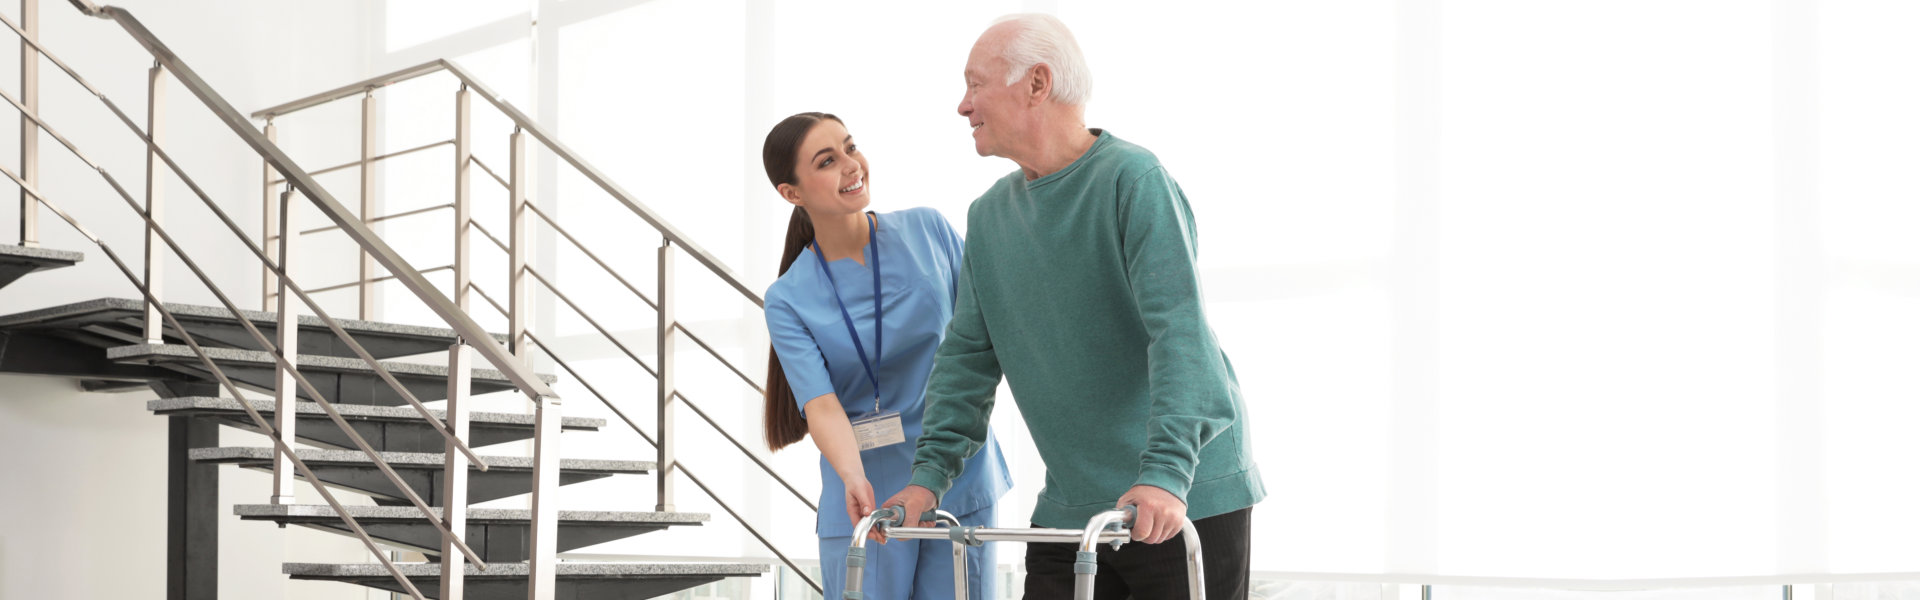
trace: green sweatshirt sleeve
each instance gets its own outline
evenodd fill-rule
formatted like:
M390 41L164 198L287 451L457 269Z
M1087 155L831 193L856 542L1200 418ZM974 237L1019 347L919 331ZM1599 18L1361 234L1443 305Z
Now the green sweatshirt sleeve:
M964 461L985 445L996 391L1003 374L971 283L971 261L963 256L956 286L957 303L945 338L937 349L926 396L922 433L917 442L910 484L927 488L942 498L964 467Z
M1146 445L1140 457L1140 471L1135 484L1162 488L1185 501L1191 487L1200 450L1237 420L1233 380L1204 314L1197 263L1197 241L1191 211L1183 193L1162 167L1156 166L1122 190L1119 208L1124 263L1132 295L1149 338L1148 357L1150 405Z

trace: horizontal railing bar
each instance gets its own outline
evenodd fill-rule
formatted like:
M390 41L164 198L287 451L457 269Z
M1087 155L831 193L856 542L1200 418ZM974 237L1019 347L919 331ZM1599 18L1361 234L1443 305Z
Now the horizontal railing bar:
M489 296L480 288L476 284L469 282L467 288L476 292L485 300L495 308L503 317L510 315L509 311Z
M469 160L479 167L504 188L511 188L511 186L506 180L502 178L489 167L476 155L470 155Z
M545 354L570 375L650 445L658 445L653 437L647 434L645 429L637 424L596 388L581 374L570 366L555 352L530 331L526 336ZM699 480L684 461L677 461L675 467L698 486L762 544L792 568L818 592L822 590L818 583L808 577L769 540L729 506L712 490ZM490 298L477 286L469 286L478 293L504 315L506 311ZM769 470L769 474L799 496L785 480ZM818 509L812 502L801 497L802 502L817 513ZM696 413L706 419L707 415L695 408ZM685 396L675 393L682 401L686 401ZM762 463L762 469L768 468Z
M765 472L777 481L797 498L812 510L818 512L818 508L811 500L807 498L782 476L777 473L754 452L750 450L740 442L728 431L702 410L683 394L676 390L673 395L682 401L699 416L731 443Z
M430 62L405 69L336 88L252 113L250 117L258 119L275 117L289 114L341 99L363 94L369 91L440 71L445 67L439 62Z
M442 210L455 208L453 204L449 203L388 215L366 219L363 221L369 224ZM307 235L341 229L336 225L301 231L300 235ZM278 236L270 236L270 240L277 237Z
M358 287L364 284L357 281L310 290L309 293L320 293ZM418 272L423 275L435 272L451 270L455 267L451 265L442 266L421 270ZM398 277L390 275L370 279L363 283L367 284L379 283L395 279Z
M682 461L676 461L675 467L751 534L813 588L816 593L824 593L822 586L810 577L770 541L711 489Z
M491 336L409 264L389 245L364 224L336 198L293 161L284 151L267 138L246 118L138 20L124 9L106 5L90 14L114 21L141 45L226 126L287 179L289 184L304 194L323 215L346 228L348 234L364 251L397 277L417 297L461 337L470 340L487 339ZM533 402L544 402L558 395L526 366L510 355L505 347L492 344L474 344L474 348Z
M571 243L591 260L651 308L658 310L658 306L656 302L648 297L624 278L576 239L552 218L530 201L526 206L564 238Z
M608 177L587 163L556 137L548 133L543 126L497 95L453 62L442 59L435 61L490 103L522 129L587 178L650 225L671 243L680 247L708 270L758 305L764 307L764 301L757 292L750 288L724 264L650 209L636 200Z
M672 326L683 332L699 346L720 362L758 393L763 395L766 393L764 389L713 348L702 340L684 325L677 320Z
M654 368L650 367L628 348L609 331L603 327L584 310L559 290L535 269L530 265L525 267L525 271L532 276L603 336L631 359L651 376L658 378L658 373Z
M483 471L488 469L487 462L479 458L464 441L458 439L435 417L363 349L354 337L329 316L317 304L300 292L300 288L262 250L247 239L243 231L178 164L171 156L109 99L102 95L97 98L176 175L181 179L202 203L206 205L253 254L265 264L272 273L288 280L288 287L296 291L324 322L362 358L374 364L374 370L405 397L435 430L451 441ZM54 129L50 127L36 114L25 110L24 106L0 89L0 94L25 116L47 131L85 163L95 168L136 212L140 209L104 168L95 165ZM262 348L273 351L269 343ZM58 60L53 55L47 55L49 59Z
M511 188L510 184L491 169L476 155L470 155L469 160L490 176L504 188Z
M376 163L389 159L425 150L444 145L454 145L454 140L449 139L391 153L372 157L370 161ZM360 166L362 161L357 160L350 162L314 171L309 174L316 176ZM274 187L285 183L285 179L276 179L268 182L267 187Z
M486 227L477 220L469 220L468 225L481 233L496 246L504 252L511 252L508 246L496 236L489 231Z
M186 254L151 216L142 211L139 205L106 169L92 162L69 140L48 124L34 111L29 110L13 97L0 90L0 96L84 163L93 168L136 213L140 215L183 261L227 306L264 349L275 355L276 361L284 362L264 336L259 334L250 321L241 316L238 310ZM167 153L108 99L101 95L101 99L143 141L155 156L162 159L243 243L277 275L288 280L289 289L300 291L288 275L247 239L243 232ZM321 308L304 293L300 293L304 301L363 359L372 365L372 369L403 396L440 433L484 471L488 468L486 461L479 458L464 441L458 439L382 366ZM318 395L317 389L309 392ZM286 369L295 370L289 364Z
M595 388L579 373L571 367L556 353L531 333L527 333L528 339L534 342L543 352L571 375L586 388L610 410L645 440L650 445L657 446L657 442L642 428Z
M151 305L186 343L195 355L216 379L243 407L258 428L264 431L275 431L235 384L230 380L188 331L133 272L111 247L20 177L1 166L0 171L15 182L21 189L98 246L130 282L141 291L144 301ZM270 436L276 451L285 456L308 480L370 551L379 553L377 546L356 520L344 514L344 508L305 463L295 455L291 447L277 436ZM264 346L272 347L246 320L211 280L182 251L152 218L142 213L144 222L186 262L192 271L249 329ZM382 562L393 576L417 598L423 598L408 579L382 555ZM349 427L326 399L316 393L315 398L343 429ZM100 173L137 211L138 207L110 175L101 168ZM380 458L367 451L376 464L385 464ZM459 537L448 534L454 543L464 545ZM303 384L306 380L295 372L294 377ZM348 431L355 440L364 443L358 436ZM476 564L485 569L484 563L475 559ZM405 484L400 483L402 490L410 490Z
M289 373L294 381L309 394L355 444L404 494L423 513L425 518L458 545L466 546L459 536L451 534L417 494L338 412L333 405L258 329L177 242L151 215L144 212L137 201L103 168L96 167L97 171L132 210L141 217L148 231L158 237L236 320L275 361L276 367ZM33 190L31 194L50 207L51 203L33 187L10 171L1 170L24 190ZM22 113L58 140L64 140L34 114L23 109ZM486 563L477 557L468 558L483 569ZM76 156L80 156L75 147L67 146ZM198 343L188 338L189 346L196 347ZM425 413L425 408L416 403L416 408Z

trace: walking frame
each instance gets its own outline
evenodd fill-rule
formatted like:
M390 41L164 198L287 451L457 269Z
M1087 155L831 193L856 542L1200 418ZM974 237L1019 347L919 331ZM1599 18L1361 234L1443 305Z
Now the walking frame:
M1098 567L1096 549L1101 543L1110 544L1115 550L1132 539L1128 528L1136 508L1129 506L1095 515L1083 530L1034 528L1014 529L963 526L956 517L945 511L936 510L923 515L922 520L946 524L934 527L902 527L903 508L892 506L874 512L863 518L855 527L848 553L844 600L867 600L862 591L862 577L866 559L867 534L877 527L883 536L894 539L951 540L953 549L956 600L966 600L968 596L966 548L990 542L1060 543L1079 543L1075 566L1075 600L1092 600ZM1189 596L1192 600L1204 600L1203 563L1199 537L1191 520L1182 517L1182 538L1186 546Z

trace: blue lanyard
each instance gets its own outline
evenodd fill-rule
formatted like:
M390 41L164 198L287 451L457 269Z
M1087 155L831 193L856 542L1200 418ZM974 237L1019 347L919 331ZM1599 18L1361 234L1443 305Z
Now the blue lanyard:
M878 379L872 363L880 361L882 345L882 295L879 266L880 260L877 245L877 226L876 219L869 215L870 234L869 247L872 261L876 352L870 363L851 317L837 289L837 285L825 260L817 240L812 244L815 255L823 272L827 277L837 303L843 315L843 320L847 328L874 390L876 412L878 412L880 395Z

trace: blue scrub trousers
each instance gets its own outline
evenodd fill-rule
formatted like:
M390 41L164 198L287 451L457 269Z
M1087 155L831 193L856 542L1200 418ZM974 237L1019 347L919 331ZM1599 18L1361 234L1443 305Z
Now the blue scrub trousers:
M955 600L952 543L947 540L906 540L894 539L883 545L868 540L863 578L863 595L870 600ZM993 543L967 548L967 559L969 600L992 600L997 598L997 567ZM847 551L852 541L850 536L820 538L820 557L823 574L824 599L842 600L845 587ZM996 527L996 507L990 505L977 511L955 517L965 526Z

